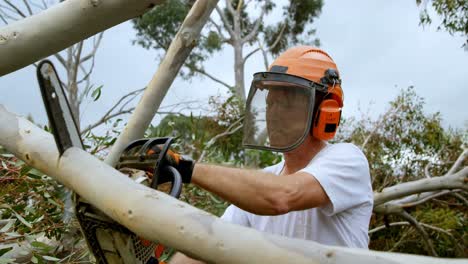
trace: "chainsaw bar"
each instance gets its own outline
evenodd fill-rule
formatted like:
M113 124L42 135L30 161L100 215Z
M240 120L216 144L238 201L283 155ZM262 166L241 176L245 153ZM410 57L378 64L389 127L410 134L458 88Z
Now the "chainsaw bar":
M76 147L83 149L83 145L81 139L77 126L59 78L53 65L50 61L45 60L41 62L37 68L37 76L46 110L53 133L60 155L64 153L67 148Z
M101 211L82 199L78 194L74 193L75 210L77 218L89 248L99 264L130 263L137 263L142 264L153 263L157 263L154 253L156 248L156 243L142 240L132 232L107 216ZM37 68L37 76L48 117L58 150L61 156L68 148L75 147L84 149L78 129L59 77L52 63L47 60L40 62Z

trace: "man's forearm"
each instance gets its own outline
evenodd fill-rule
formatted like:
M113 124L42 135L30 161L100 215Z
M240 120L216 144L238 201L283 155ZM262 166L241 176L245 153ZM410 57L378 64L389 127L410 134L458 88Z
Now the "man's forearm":
M285 177L279 177L273 174L255 170L240 169L224 167L212 165L200 164L196 164L194 170L192 178L193 183L205 189L218 195L228 201L247 211L257 214L264 215L275 215L283 213L282 202L283 199L278 199L290 191L285 184L281 183Z

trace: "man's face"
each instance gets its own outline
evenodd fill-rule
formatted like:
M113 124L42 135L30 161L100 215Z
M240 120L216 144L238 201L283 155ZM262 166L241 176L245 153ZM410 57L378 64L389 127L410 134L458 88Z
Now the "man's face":
M266 118L268 134L271 146L276 147L283 147L292 145L304 134L309 120L308 114L310 95L308 95L306 90L296 87L286 87L274 86L269 89L266 101Z

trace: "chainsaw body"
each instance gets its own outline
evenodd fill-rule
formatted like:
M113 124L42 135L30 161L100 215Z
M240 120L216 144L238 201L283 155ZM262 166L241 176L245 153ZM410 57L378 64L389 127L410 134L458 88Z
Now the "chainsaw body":
M118 264L122 263L157 264L161 253L161 245L141 238L109 217L74 192L75 211L77 218L89 248L99 264ZM178 199L182 188L182 178L177 170L165 163L167 153L173 138L153 138L136 140L128 145L122 153L116 168L138 183L157 189L159 174L171 175L172 181L171 195ZM77 147L83 149L83 145L67 99L56 71L52 63L46 60L41 62L37 68L37 76L49 120L58 150L61 156L69 147Z

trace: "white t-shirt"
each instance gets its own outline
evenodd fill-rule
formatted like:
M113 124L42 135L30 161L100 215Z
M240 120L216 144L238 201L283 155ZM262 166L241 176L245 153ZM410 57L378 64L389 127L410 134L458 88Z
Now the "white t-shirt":
M301 211L293 211L282 215L272 216L260 216L245 211L233 205L228 207L221 218L226 221L256 229L265 232L289 237L315 241L322 244L362 248L367 248L369 240L368 233L369 223L373 207L373 195L367 159L359 148L349 143L339 143L337 144L329 144L316 155L305 168L299 171L307 172L317 179L327 194L331 202L325 206ZM263 170L279 175L283 168L284 161Z

